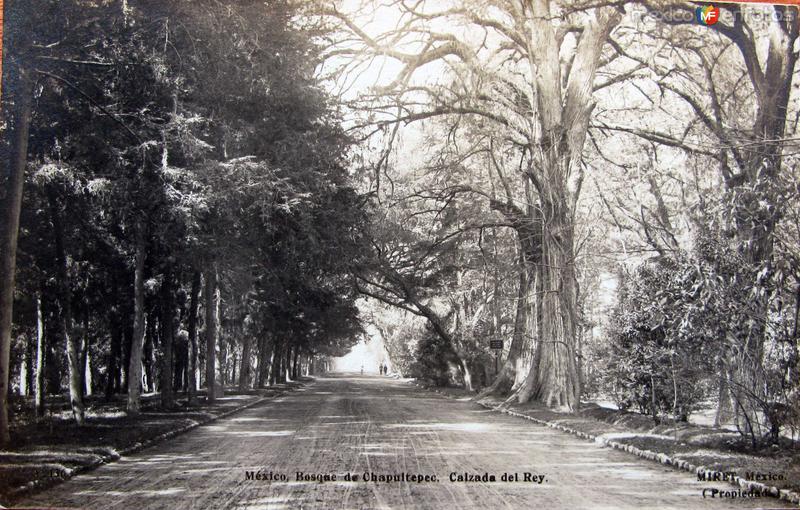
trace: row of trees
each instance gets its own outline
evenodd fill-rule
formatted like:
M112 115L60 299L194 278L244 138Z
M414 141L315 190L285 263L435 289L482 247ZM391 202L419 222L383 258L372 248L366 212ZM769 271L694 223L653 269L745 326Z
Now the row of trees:
M371 184L384 212L373 221L373 230L389 234L376 248L378 267L359 283L362 292L427 321L429 333L439 336L420 345L420 356L436 352L468 386L476 382L469 359L488 358L487 336L508 339L502 370L488 390L574 411L587 382L596 389L604 372L615 375L602 389L626 387L648 413L669 410L680 417L691 411L697 388L711 388L722 414L733 413L741 431L755 440L784 421L775 410L790 408L797 392L797 232L791 201L798 191L794 155L797 103L793 93L799 23L796 7L723 7L720 23L706 27L695 23L692 4L666 1L604 3L542 0L411 2L366 3L349 12L325 3L316 11L340 31L330 51L347 83L366 79L362 73L377 59L387 71L352 106L365 114L361 127L385 139ZM609 308L598 304L615 284L620 308L603 336L597 334ZM418 124L427 138L416 143L401 126Z
M275 360L344 350L357 332L356 292L419 320L403 321L376 304L373 313L398 366L426 375L565 409L576 410L586 387L617 392L620 404L681 417L691 412L698 387L713 388L720 416L731 414L754 443L767 430L775 436L797 396L798 225L795 147L797 100L792 96L800 26L797 7L723 7L720 22L708 27L695 24L693 4L658 0L605 3L545 0L397 1L339 5L325 1L300 3L215 2L142 8L125 0L86 6L79 2L12 5L4 101L9 161L3 204L0 280L1 383L8 379L14 256L20 252L17 334L64 343L75 416L80 417L80 394L87 380L112 380L110 367L126 366L129 410L136 413L142 366L148 388L157 377L167 406L171 387L192 387L198 328L205 330L206 383L235 374L248 382L256 356L259 375ZM340 117L312 77L318 63L354 113L347 124L377 149L359 197L349 185L346 157L350 142L338 125ZM508 340L499 373L494 374L488 338ZM603 334L598 334L614 284L619 304ZM386 71L365 94L352 95L377 65ZM47 346L22 349L16 359L47 359ZM84 372L89 359L105 359L105 370ZM216 350L228 375L214 376ZM21 209L24 174L28 179L26 207ZM369 219L363 212L367 199L375 204ZM410 336L421 338L415 347L401 344ZM156 351L163 365L151 374ZM367 158L354 153L351 166Z
M297 23L296 9L287 2L141 2L123 0L110 2L7 2L3 110L6 126L2 205L2 267L0 283L0 430L4 443L9 440L6 398L11 381L23 393L34 392L38 410L46 393L59 393L66 379L75 420L84 421L84 397L88 391L127 392L127 412L139 413L142 391L158 390L163 407L174 407L176 390L185 388L192 403L201 384L212 401L222 385L235 382L243 389L284 380L324 356L345 353L360 331L351 274L362 262L364 203L350 184L346 158L351 142L340 127L337 108L313 77L320 56L313 43L322 34L314 27Z

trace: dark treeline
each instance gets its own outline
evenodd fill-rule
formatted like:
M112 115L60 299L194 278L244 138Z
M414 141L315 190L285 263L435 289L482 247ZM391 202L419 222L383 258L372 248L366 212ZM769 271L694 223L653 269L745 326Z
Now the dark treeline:
M346 352L360 328L349 274L360 262L364 203L350 185L344 159L351 142L340 128L335 107L312 77L318 60L313 29L294 26L292 9L284 2L38 1L7 1L2 109L5 123L2 211L2 319L1 398L10 392L30 396L41 413L45 395L69 392L73 418L82 423L86 395L127 393L127 411L138 413L141 392L159 391L162 407L174 407L177 392L185 390L191 403L202 386L211 401L223 386L260 387L294 378L328 356ZM2 439L9 441L6 402L2 400ZM16 214L19 226L18 247L14 241Z

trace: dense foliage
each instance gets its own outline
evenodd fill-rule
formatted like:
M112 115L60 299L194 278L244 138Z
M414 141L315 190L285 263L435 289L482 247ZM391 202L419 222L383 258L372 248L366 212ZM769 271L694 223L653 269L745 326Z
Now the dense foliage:
M351 186L346 157L352 141L342 131L336 106L313 77L320 55L314 43L320 33L296 24L294 8L284 2L208 2L33 2L41 5L13 3L11 14L16 27L35 26L7 55L6 73L30 72L35 78L25 192L20 232L10 381L19 394L58 394L69 386L75 419L82 421L84 396L102 390L108 398L128 389L128 410L138 411L138 390L161 392L164 406L174 406L173 390L189 390L190 400L201 385L213 399L216 385L262 386L299 375L325 357L344 354L355 341L361 328L350 274L361 265L365 200ZM22 104L9 88L5 105Z
M763 288L752 286L755 270L729 240L711 228L703 228L695 235L692 251L654 260L638 266L620 290L618 304L610 321L605 383L621 408L633 407L658 419L662 415L684 420L704 401L732 399L733 408L718 408L717 423L725 423L744 399L758 394L754 389L737 385L729 374L737 369L741 339L747 336L748 326L752 321L763 321L768 333L763 353L764 365L759 380L767 387L766 396L758 399L759 411L770 424L770 438L776 442L783 426L797 427L799 416L793 401L797 391L796 301L788 308L784 303L793 299L791 286L772 288L774 297L766 316L755 315L752 305L754 294L766 292ZM766 274L761 274L760 285L774 285L781 280L765 281Z

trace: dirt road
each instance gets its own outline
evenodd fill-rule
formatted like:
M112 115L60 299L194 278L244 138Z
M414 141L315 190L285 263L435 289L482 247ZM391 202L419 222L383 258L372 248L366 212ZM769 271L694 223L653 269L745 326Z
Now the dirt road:
M187 509L222 508L250 509L375 508L516 508L569 509L730 508L785 507L775 499L703 499L702 489L735 490L727 484L698 483L691 475L636 458L524 420L488 411L470 402L448 400L388 378L360 376L322 378L302 390L193 431L168 442L83 475L24 501L19 505L125 509L164 508ZM517 477L519 481L504 481L506 472ZM344 479L348 473L358 476L358 481Z

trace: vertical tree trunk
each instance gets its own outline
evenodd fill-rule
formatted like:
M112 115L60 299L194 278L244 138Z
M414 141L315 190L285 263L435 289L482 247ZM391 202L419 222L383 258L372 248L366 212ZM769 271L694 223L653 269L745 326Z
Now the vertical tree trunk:
M134 314L125 313L124 317L125 317L123 332L122 360L120 364L121 370L118 389L119 392L127 391L129 387L129 373L131 352L135 333Z
M239 390L242 391L246 390L249 386L251 363L251 359L252 339L249 334L244 334L243 339L241 366L239 377Z
M36 345L35 373L34 382L34 404L35 414L37 418L43 416L44 408L44 324L42 306L41 290L36 299L36 313L37 317L36 338L37 338Z
M277 338L273 338L271 345L271 350L269 362L269 376L268 380L270 386L277 384L279 378L278 374L280 367L280 363L281 341Z
M52 339L60 339L60 329L58 324L57 305L52 298L53 291L48 286L47 293L42 295L44 317L45 359L44 363L45 369L45 384L46 394L53 395L62 393L62 357L56 341Z
M201 286L201 272L195 270L193 274L188 322L189 345L188 366L188 400L191 405L197 403L197 377L198 357L197 324L199 301Z
M287 342L283 356L282 363L282 382L286 383L291 380L291 358L293 347L291 343Z
M521 402L533 398L549 406L572 410L578 409L580 394L580 380L577 367L576 338L577 312L577 282L574 263L572 231L573 224L564 211L558 211L558 204L551 204L551 212L557 213L546 219L548 227L544 233L542 265L540 270L542 290L541 308L542 312L541 334L538 340L534 362L528 375L531 384L524 385L525 389L518 397Z
M217 275L213 262L207 266L205 273L204 305L205 317L206 362L207 401L212 403L215 399L215 392L216 388L215 375L216 346L217 342Z
M293 356L297 346L290 344L287 349L286 354L285 362L286 366L286 377L288 381L294 380L293 373Z
M525 382L518 392L518 400L523 401L533 398L550 406L557 406L572 411L577 410L581 390L576 361L577 291L574 233L575 211L582 181L582 155L591 113L594 108L593 86L600 57L610 32L621 20L621 13L614 8L604 7L595 10L594 19L586 23L576 45L568 74L563 76L559 44L552 21L552 5L546 0L531 1L531 42L537 49L530 62L537 89L537 110L535 122L540 125L542 131L538 146L530 149L536 160L537 175L529 175L539 196L542 222L541 256L538 260L537 287L541 289L541 318L533 362Z
M796 15L784 23L774 23L769 26L769 35L762 49L753 34L737 33L735 40L744 60L756 100L755 114L751 127L745 131L750 142L738 148L737 171L723 170L731 219L735 222L734 241L749 266L751 294L748 305L746 331L736 339L736 352L728 356L727 383L720 382L720 407L718 414L725 414L727 406L725 392L729 393L736 406L736 425L756 443L756 438L775 424L768 423L766 385L764 379L764 344L768 336L769 305L772 295L774 231L785 210L782 199L784 182L779 178L782 162L783 140L786 134L787 118L798 56L795 49L800 29Z
M182 329L178 329L173 341L174 360L173 389L174 392L185 391L188 385L188 373L187 369L188 365L188 332ZM176 327L179 328L183 321L179 316L176 323Z
M106 400L111 400L118 386L122 345L122 331L118 315L119 314L115 313L111 315L110 334L110 346L107 364L107 376L105 392L105 396Z
M229 356L227 339L228 341L228 336L221 331L220 297L218 287L215 302L215 306L217 330L217 381L219 384L219 390L222 390L228 382L228 374Z
M29 71L19 67L15 109L17 113L14 123L13 141L11 147L12 154L9 160L9 174L4 184L5 192L0 201L0 446L8 444L10 440L7 402L9 388L11 332L12 325L17 243L19 231L19 223L27 159L29 131L32 105L33 81Z
M136 234L134 285L134 321L127 376L128 389L127 412L134 415L139 413L141 408L140 398L141 392L142 364L142 355L145 330L144 289L145 265L147 250L147 241L146 224L144 220L140 220L137 225Z
M71 295L68 277L68 272L63 225L61 221L61 212L55 192L51 189L48 194L49 204L53 229L56 266L56 280L59 309L59 323L62 335L65 340L68 363L70 403L73 417L78 425L82 425L85 419L83 397L82 363L83 359L78 332L74 325L71 302Z
M22 397L28 397L30 390L29 379L31 358L30 353L30 347L33 342L26 342L22 351L22 357L20 365L19 386L19 395Z
M281 361L281 373L282 383L286 383L290 381L290 375L291 352L292 348L291 341L286 341Z
M156 391L156 386L154 378L155 350L156 320L153 313L148 313L145 317L145 336L143 348L143 366L144 370L143 387L145 392L152 392Z
M574 223L565 182L559 187L557 178L550 178L550 200L542 200L543 225L540 263L536 264L534 285L540 298L534 304L536 310L530 313L537 340L532 364L524 382L512 397L523 403L534 398L546 405L574 411L579 404L580 392L580 377L578 373L576 345L577 309L577 281L574 258ZM553 153L551 162L554 167L562 169L570 163Z
M285 361L285 341L281 340L276 340L276 343L273 355L272 365L271 384L276 384L285 383L284 363Z
M467 391L472 392L473 390L472 375L467 363L462 359L460 355L456 354L460 367L464 381L464 386Z
M262 388L264 383L264 365L265 339L263 334L258 336L259 337L256 343L256 362L254 374L254 388Z
M237 381L237 370L238 366L237 351L233 350L230 357L231 375L231 383Z
M108 314L110 335L110 346L106 364L107 368L104 395L105 400L110 401L113 397L115 390L115 381L117 381L119 376L122 339L119 292L117 277L115 271L111 276L111 295L113 296L114 302L110 309Z
M259 342L259 355L258 388L262 388L271 383L270 378L270 372L271 362L273 354L274 344L268 337L264 336Z
M92 396L93 392L93 386L92 367L91 354L88 347L84 350L84 361L85 359L84 368L84 391L86 396Z
M173 375L174 361L174 354L173 350L175 322L173 296L173 278L172 267L168 266L165 270L162 286L161 305L161 346L162 352L161 356L160 385L161 406L168 409L174 407Z
M522 341L521 353L517 360L516 375L513 388L515 391L520 389L524 385L536 352L537 342L541 320L540 314L541 314L540 302L541 292L539 268L536 264L531 265L526 265L526 269L529 287L525 311L525 320L524 334Z
M292 379L296 381L299 379L298 363L299 357L299 350L300 352L299 346L295 346L293 355L292 366Z
M81 351L81 382L82 394L84 397L92 395L93 389L93 382L91 368L91 363L89 325L89 314L88 309L84 309L83 318L83 323L80 347Z
M173 382L173 392L185 391L188 384L188 376L187 372L189 351L188 340L188 332L180 328L184 321L184 311L182 306L180 313L175 316L173 346L174 365ZM182 284L178 282L176 290L180 288Z
M721 427L730 422L733 417L733 408L732 397L729 384L729 374L725 367L724 357L721 357L718 378L718 399L714 422L714 427Z

